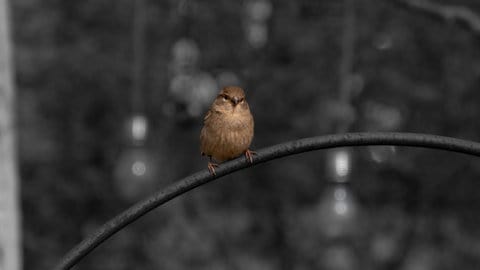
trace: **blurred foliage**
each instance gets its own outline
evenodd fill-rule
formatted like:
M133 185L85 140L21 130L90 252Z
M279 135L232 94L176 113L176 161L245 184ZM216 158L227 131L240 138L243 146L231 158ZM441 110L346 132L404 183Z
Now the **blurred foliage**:
M274 1L266 47L252 49L245 39L243 3L234 1L171 1L148 1L144 101L144 110L152 125L147 149L158 156L156 190L207 165L198 152L198 137L203 119L182 116L182 108L170 94L172 47L177 40L187 37L197 42L200 53L198 69L216 78L225 71L233 72L245 88L257 123L253 149L289 140L335 132L338 121L348 121L351 131L391 130L430 133L479 140L480 94L479 90L480 56L478 33L401 8L389 1L363 0L356 3L356 37L352 83L354 98L348 103L337 101L338 76L343 9L341 1ZM368 269L477 269L480 264L477 247L480 243L478 209L480 202L477 191L480 161L462 155L421 149L372 147L355 149L351 186L365 217L358 221L359 232L355 238L332 243L318 232L315 213L320 196L327 186L326 157L322 151L290 157L243 171L197 190L153 212L122 231L80 263L78 269L293 269L347 269L359 264ZM18 95L18 107L25 269L50 269L65 252L107 220L133 203L119 195L113 172L121 152L126 146L123 123L131 115L132 55L132 0L105 1L16 0L12 3ZM463 4L475 11L480 11L479 4L471 1L456 2L444 0L442 4ZM172 102L176 109L171 113Z

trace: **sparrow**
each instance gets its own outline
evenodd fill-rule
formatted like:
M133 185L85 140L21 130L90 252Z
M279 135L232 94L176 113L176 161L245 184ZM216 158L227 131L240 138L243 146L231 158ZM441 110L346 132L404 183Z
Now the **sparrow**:
M254 151L249 150L254 134L254 120L245 97L244 89L236 86L227 86L222 89L207 112L204 118L204 125L201 131L200 138L200 146L201 154L209 157L208 168L211 174L215 176L215 167L219 167L216 162L221 162L235 158L243 154L250 163L253 163L253 157Z

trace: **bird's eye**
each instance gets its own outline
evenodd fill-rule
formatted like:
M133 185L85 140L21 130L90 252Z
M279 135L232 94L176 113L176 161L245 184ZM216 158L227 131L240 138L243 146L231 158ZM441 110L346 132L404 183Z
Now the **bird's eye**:
M227 101L229 99L225 96L223 96L223 101Z

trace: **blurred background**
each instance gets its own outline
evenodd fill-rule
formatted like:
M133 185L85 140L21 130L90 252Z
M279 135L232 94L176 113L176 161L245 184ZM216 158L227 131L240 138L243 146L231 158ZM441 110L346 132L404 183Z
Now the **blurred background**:
M207 160L199 154L199 134L206 110L221 87L232 84L244 87L256 122L253 150L304 137L354 131L402 131L428 133L480 141L480 2L469 0L366 0L320 1L254 0L234 1L162 0L82 0L16 0L9 3L14 99L5 99L0 89L0 106L11 106L16 125L0 125L0 133L15 128L16 151L1 152L16 160L19 176L1 174L17 180L20 222L19 233L23 269L51 269L67 251L109 219L137 201L183 177L206 168ZM292 156L245 170L197 189L166 204L119 232L79 263L76 269L263 269L324 269L339 270L360 269L421 270L438 269L478 269L480 265L480 200L479 193L480 160L451 152L404 147L379 146L335 149ZM0 269L13 270L3 264L13 245L0 237ZM12 191L4 184L2 194Z

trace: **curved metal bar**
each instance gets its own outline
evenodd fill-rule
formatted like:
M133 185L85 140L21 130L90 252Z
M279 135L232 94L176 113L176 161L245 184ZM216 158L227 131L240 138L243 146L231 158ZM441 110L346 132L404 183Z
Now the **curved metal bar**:
M390 145L420 147L439 149L467 154L476 156L480 156L480 143L453 138L426 134L406 133L367 133L351 133L314 137L291 141L264 148L256 151L253 164L248 163L244 158L238 158L221 164L216 170L216 176L212 176L206 169L184 178L132 206L107 222L96 231L68 252L54 269L58 270L69 269L76 264L84 257L110 237L131 223L155 208L188 191L233 172L265 162L279 158L296 154L322 149L350 146L383 145Z

